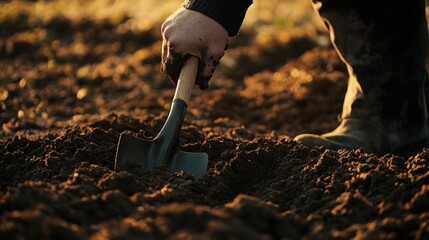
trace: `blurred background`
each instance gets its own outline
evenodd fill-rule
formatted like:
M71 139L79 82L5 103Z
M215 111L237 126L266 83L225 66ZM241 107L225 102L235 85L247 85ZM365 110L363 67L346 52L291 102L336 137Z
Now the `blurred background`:
M161 4L155 0L123 0L119 1L111 0L75 0L69 1L65 0L45 1L28 1L16 0L14 1L3 1L0 3L2 8L2 18L14 17L18 13L21 15L29 14L34 21L48 21L53 17L60 15L72 19L86 18L97 19L109 19L116 23L124 21L124 17L133 20L133 29L146 30L157 26L170 14L183 4L183 0L169 0L165 1ZM315 18L310 1L287 0L274 0L272 1L257 1L250 7L244 23L245 27L274 26L283 28L288 27L300 26L314 22Z
M0 1L0 127L0 136L11 136L21 131L31 132L56 129L90 123L102 119L113 119L119 116L127 116L141 122L152 119L166 117L175 88L165 75L160 73L161 36L160 27L166 17L182 5L183 0L156 1L152 0L76 0L33 1ZM310 0L255 0L248 12L239 35L229 40L229 47L206 91L195 90L186 120L204 127L218 126L227 129L246 127L256 132L274 132L291 136L304 132L321 133L332 130L337 124L347 81L346 71L329 42L329 37L321 20L313 9Z
M158 1L152 0L84 0L26 1L0 1L0 123L2 135L12 135L19 131L34 131L60 128L103 118L112 114L126 114L143 120L154 116L165 117L175 88L168 79L159 72L161 45L160 27L166 17L182 5L183 1L177 0ZM272 92L284 92L289 85L273 82L271 91L261 92L260 84L265 85L271 76L288 61L299 56L318 45L328 47L329 43L324 27L312 8L310 1L291 0L256 1L250 8L240 33L237 37L230 39L228 52L222 61L207 92L195 91L194 104L189 119L202 119L208 122L226 118L231 126L254 125L263 126L270 122L269 129L279 129L282 120L272 121L284 107L278 101L286 101L278 98L267 102L267 96L275 96ZM288 79L289 72L293 71L294 81L302 78L302 84L311 80L309 74L292 67L284 77L279 71L276 78ZM261 114L241 119L242 112L246 107L269 110L268 120ZM296 93L288 91L296 97L302 89L295 85ZM272 71L253 78L253 74ZM225 109L232 101L236 105Z

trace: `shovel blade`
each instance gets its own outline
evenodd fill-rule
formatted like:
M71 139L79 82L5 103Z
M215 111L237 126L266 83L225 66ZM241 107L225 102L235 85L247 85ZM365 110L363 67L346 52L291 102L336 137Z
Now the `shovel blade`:
M204 175L207 169L208 161L208 155L205 153L194 153L181 151L179 150L175 155L172 161L170 168L170 170L174 172L183 171L192 175L195 179L197 181Z
M148 170L150 170L163 165L169 165L170 170L174 172L183 171L192 175L197 180L201 178L207 170L208 160L208 155L205 153L193 153L181 151L180 150L174 153L170 164L164 162L165 153L163 148L159 149L162 144L162 140L146 140L135 137L129 134L122 133L120 137L117 149L115 163L115 171L117 171L127 163L134 163L139 165Z
M123 132L120 136L117 148L115 162L115 171L117 171L127 163L134 163L140 165L146 169L151 170L158 165L155 159L150 157L151 153L151 149L153 148L154 141L141 139L133 136L129 134L124 134Z

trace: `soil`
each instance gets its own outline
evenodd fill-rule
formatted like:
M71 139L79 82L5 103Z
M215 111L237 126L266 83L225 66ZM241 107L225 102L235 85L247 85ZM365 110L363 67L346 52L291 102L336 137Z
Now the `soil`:
M303 239L429 239L429 149L422 148L408 155L393 153L381 156L355 151L308 148L291 140L298 133L324 133L336 127L346 86L346 69L330 45L322 44L328 37L326 32L297 30L276 36L267 43L255 41L258 32L251 30L244 31L232 42L208 90L194 92L180 137L181 149L192 152L205 152L210 156L207 174L199 182L183 172L172 173L162 166L150 172L140 167L130 166L119 172L114 172L116 146L120 133L125 131L142 138L153 138L165 123L175 86L159 73L160 39L158 30L136 31L127 28L127 18L115 23L108 20L70 19L58 15L40 23L24 14L12 19L2 19L0 30L0 115L0 239Z

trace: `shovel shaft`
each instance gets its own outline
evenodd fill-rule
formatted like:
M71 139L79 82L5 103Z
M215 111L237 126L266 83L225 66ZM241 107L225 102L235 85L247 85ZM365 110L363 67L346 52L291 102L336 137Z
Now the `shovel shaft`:
M195 57L191 56L187 61L181 70L178 81L173 101L180 99L184 101L187 105L189 101L194 87L198 68L198 59Z

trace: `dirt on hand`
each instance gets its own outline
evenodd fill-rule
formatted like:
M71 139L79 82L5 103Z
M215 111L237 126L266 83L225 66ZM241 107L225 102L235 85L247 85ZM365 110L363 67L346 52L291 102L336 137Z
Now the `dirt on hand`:
M336 128L347 81L346 70L331 46L320 45L320 39L327 39L326 33L316 31L306 34L293 30L284 38L274 39L268 44L255 42L256 30L243 31L230 47L207 91L194 91L180 139L184 151L206 152L209 156L208 173L197 183L192 177L182 172L173 173L162 167L152 172L133 166L119 172L113 172L117 144L120 133L127 131L141 138L152 138L159 132L167 116L174 90L173 84L159 72L160 36L156 30L136 31L126 29L128 18L116 23L109 20L71 19L58 15L44 21L36 21L23 13L15 19L1 19L0 60L0 126L0 239L303 239L429 239L429 149L420 149L409 155L388 154L384 156L377 156L360 151L333 151L321 148L307 148L291 140L293 136L303 132L322 133Z

